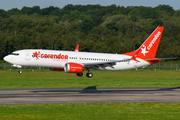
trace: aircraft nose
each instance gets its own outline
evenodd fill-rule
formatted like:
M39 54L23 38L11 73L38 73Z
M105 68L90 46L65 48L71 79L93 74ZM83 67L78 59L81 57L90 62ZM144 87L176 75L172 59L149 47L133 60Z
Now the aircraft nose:
M3 59L7 62L9 61L9 56L5 56Z

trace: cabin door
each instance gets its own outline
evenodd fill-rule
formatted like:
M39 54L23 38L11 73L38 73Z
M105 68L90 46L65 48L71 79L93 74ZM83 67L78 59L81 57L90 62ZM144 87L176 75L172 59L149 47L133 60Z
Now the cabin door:
M25 60L30 60L30 55L29 51L26 51L25 54Z

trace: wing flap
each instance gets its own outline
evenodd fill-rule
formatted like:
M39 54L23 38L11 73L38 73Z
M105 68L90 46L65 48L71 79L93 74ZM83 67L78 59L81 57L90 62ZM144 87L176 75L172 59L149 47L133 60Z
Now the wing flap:
M117 62L127 62L131 60L132 59L124 59L124 60L110 61L102 62L88 63L83 63L84 68L88 69L99 70L100 70L100 68L104 70L106 70L105 66L106 67L108 67L115 68L112 66L116 65Z
M87 63L83 63L84 66L88 66L99 65L103 65L107 64L112 65L116 65L116 62L126 62L132 59L124 59L126 60L122 60L112 61L101 62Z

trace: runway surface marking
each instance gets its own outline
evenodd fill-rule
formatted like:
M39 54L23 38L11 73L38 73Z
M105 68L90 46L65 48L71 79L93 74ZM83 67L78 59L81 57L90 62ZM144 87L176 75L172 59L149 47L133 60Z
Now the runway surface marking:
M103 88L87 87L89 88L81 89L26 89L10 90L12 89L4 90L0 90L0 103L1 105L12 104L33 104L54 103L97 103L118 102L180 102L180 89L179 87L175 88Z

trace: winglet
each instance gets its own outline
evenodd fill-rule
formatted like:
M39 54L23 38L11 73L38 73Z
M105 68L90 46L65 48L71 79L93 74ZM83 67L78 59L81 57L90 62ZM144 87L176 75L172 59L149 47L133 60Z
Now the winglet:
M78 52L79 50L79 44L78 44L75 49L74 52Z

